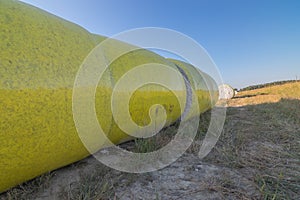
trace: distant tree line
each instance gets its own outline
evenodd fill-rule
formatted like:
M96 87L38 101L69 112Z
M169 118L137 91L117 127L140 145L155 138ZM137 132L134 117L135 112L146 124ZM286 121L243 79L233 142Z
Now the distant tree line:
M283 81L277 81L275 82L262 84L251 86L246 87L239 90L240 91L247 91L257 89L263 88L271 86L286 84L287 83L300 82L300 80L287 80Z

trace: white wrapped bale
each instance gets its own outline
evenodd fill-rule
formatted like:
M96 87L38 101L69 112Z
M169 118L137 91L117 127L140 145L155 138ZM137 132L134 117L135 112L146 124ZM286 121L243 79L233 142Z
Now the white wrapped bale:
M223 84L219 86L219 99L231 99L235 96L235 92L233 88L227 84Z

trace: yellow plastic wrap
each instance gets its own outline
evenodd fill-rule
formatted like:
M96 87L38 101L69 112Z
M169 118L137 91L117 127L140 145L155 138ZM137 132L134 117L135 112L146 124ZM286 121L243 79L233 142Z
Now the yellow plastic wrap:
M0 192L4 191L23 182L49 171L53 170L84 158L90 154L86 149L78 135L73 118L72 103L73 85L80 66L89 53L97 44L106 38L92 34L76 25L31 6L17 1L3 0L0 4L0 129ZM191 87L196 90L201 112L212 107L211 99L216 100L218 95L210 96L208 92L209 86L199 77L192 77L196 68L188 64L174 60L170 61L152 52L140 49L126 54L114 61L110 60L110 55L127 44L119 42L119 44L105 50L107 62L112 62L105 72L98 85L95 97L95 107L98 120L102 128L112 142L119 143L132 138L120 129L112 116L111 105L111 97L113 89L118 80L127 72L138 65L149 63L158 63L170 66L173 70L183 69L191 83ZM129 111L133 121L142 127L149 123L149 109L154 104L160 104L165 108L167 116L166 126L179 119L184 111L180 104L186 105L187 94L185 90L177 91L172 91L157 85L148 85L139 89L132 94L129 106ZM119 99L125 98L127 94L120 92L116 94ZM105 141L102 145L96 146L96 150L104 147ZM216 84L209 78L212 85ZM185 77L181 77L183 83ZM178 94L179 100L174 94Z

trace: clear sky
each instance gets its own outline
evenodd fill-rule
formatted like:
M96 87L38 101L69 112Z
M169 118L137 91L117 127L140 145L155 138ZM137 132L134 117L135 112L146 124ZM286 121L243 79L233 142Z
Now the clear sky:
M71 0L22 0L56 15L82 26L91 32L107 36L111 36L128 29L144 27L158 27L169 28L183 33L194 39L206 49L218 66L224 81L237 88L255 84L274 81L300 78L300 1L295 0L194 0Z

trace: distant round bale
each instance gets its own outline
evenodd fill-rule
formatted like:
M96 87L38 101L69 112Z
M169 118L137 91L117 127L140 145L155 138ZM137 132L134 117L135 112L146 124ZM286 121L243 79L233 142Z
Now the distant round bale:
M233 88L229 85L227 84L223 84L219 86L219 99L231 99L235 96L235 92Z

